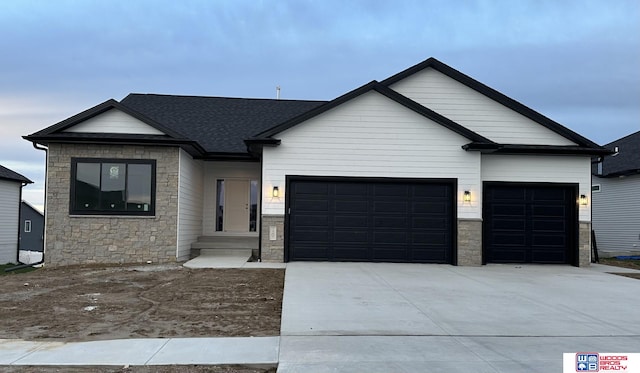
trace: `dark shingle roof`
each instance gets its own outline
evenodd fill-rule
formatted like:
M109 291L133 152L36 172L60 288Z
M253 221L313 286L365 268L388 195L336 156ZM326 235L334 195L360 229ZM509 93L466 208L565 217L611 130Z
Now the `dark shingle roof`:
M29 184L34 182L24 176L9 169L0 165L0 179L10 180L27 183Z
M131 94L122 100L121 104L130 108L186 137L197 141L207 152L246 153L247 149L243 140L277 125L325 103L324 101L283 100L187 96L147 94Z
M618 152L608 156L603 157L602 164L602 174L598 176L609 177L640 173L640 131L639 131L605 145L604 147L613 151L617 147ZM598 175L597 164L594 164L593 174Z

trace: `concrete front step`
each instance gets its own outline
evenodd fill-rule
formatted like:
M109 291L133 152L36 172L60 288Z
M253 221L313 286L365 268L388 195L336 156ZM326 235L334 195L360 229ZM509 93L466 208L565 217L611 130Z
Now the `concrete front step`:
M248 258L250 258L252 254L252 249L200 249L200 256L245 256Z
M248 237L226 236L204 236L198 238L198 241L191 244L191 249L258 249L258 237Z

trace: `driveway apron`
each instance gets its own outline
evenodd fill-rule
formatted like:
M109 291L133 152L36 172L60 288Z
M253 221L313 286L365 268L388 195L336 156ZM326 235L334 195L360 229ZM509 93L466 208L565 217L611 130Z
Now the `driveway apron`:
M495 372L562 371L562 352L590 351L613 352L640 352L640 319L636 316L640 305L640 281L587 269L556 265L492 265L480 267L458 267L447 265L372 263L316 263L294 262L287 265L282 318L279 372L316 371L367 371Z

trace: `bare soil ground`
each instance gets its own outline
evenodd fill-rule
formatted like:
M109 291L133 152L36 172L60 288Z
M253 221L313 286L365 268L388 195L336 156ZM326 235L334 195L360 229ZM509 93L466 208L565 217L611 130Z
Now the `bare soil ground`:
M640 260L624 260L613 258L601 258L599 263L607 265L640 270ZM618 275L632 278L636 279L640 279L640 273L619 273L611 272L614 274Z
M140 266L42 269L33 272L0 276L0 338L15 338L29 340L85 341L127 338L245 336L279 336L284 276L284 269L205 269L191 270L177 265L155 266ZM188 372L201 372L195 367ZM144 370L132 370L132 372L148 372Z

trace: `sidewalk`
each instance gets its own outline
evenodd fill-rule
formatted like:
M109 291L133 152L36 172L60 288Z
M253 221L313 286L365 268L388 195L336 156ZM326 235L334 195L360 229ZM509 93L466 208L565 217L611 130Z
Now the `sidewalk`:
M179 365L198 364L211 365L234 364L263 367L277 365L279 352L279 337L234 337L232 338L171 338L165 339L157 338L95 341L89 342L39 342L10 339L0 339L0 365L77 365L81 366L100 365Z

